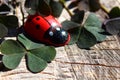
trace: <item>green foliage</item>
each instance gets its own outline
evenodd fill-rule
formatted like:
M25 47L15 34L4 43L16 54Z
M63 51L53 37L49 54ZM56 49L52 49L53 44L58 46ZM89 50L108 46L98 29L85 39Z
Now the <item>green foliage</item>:
M52 11L52 15L56 17L59 17L63 9L63 8L62 4L56 1L52 0L50 2L50 6Z
M105 21L104 26L106 30L106 32L108 32L110 34L115 35L119 33L120 33L120 17L111 19Z
M8 31L9 30L5 27L6 26L0 23L0 38L2 38L7 35Z
M29 50L42 47L46 45L40 43L36 43L27 38L22 34L19 34L18 36L18 40L24 45L27 50Z
M90 11L94 11L93 12L97 11L101 8L100 1L101 0L90 0L88 1L89 3Z
M45 69L46 66L47 68L47 62L42 59L41 58L34 55L34 54L29 53L27 54L27 58L28 62L27 60L27 65L30 71L34 72L36 72L34 73L39 72Z
M25 50L17 41L11 40L6 40L2 42L1 47L1 51L3 55L4 55L2 59L3 63L7 68L11 69L15 69L19 64L26 51Z
M47 65L47 62L51 62L54 58L56 54L55 55L56 52L54 48L54 47L45 46L40 48L30 50L28 54L27 55L27 63L28 67L30 70L30 71L34 72L38 72L43 70Z
M70 33L71 37L69 44L73 44L77 42L79 37L80 29L80 24L76 23L75 22L66 20L67 21L62 22L63 29L68 31Z
M84 28L83 27L79 36L79 38L77 42L78 47L83 48L88 48L96 44L97 42L96 38L92 33L88 31Z
M0 38L2 38L8 34L9 29L18 27L18 18L15 16L11 15L7 16L5 15L0 15Z
M17 41L11 40L6 40L2 42L1 46L1 50L2 54L8 55L13 54L20 54L25 52L24 46L23 48Z
M74 29L69 30L69 32L71 36L71 38L69 44L71 45L72 44L76 44L74 43L78 42L79 37L81 30L78 26L77 28L72 28Z
M38 9L39 12L44 15L50 15L51 14L51 10L49 4L45 1L47 0L39 0Z
M108 14L110 18L115 18L120 17L120 8L119 7L115 7L113 8L112 8L110 12Z
M56 51L55 51L54 47L46 46L39 48L30 50L30 53L36 53L33 55L35 55L40 58L48 62L52 62L50 61L53 60L55 56Z
M77 12L77 16L75 13L75 17L71 17L75 19L73 20L72 18L72 21L66 21L62 22L63 28L63 29L68 30L71 36L71 39L70 44L77 43L77 45L81 48L88 48L94 45L99 41L99 42L103 41L106 37L106 35L104 35L101 33L105 31L102 29L102 28L100 20L99 21L98 17L95 17L97 16L93 13L88 14L88 16L85 21L84 24L81 25L79 21L80 19L81 21L81 17L79 17L80 15L79 16ZM81 14L80 12L79 14ZM78 19L77 17L78 15Z
M92 12L96 12L96 11L100 10L101 7L100 0L71 0L72 4L71 2L68 7L71 9L76 7L80 9L81 10L86 10L84 11L88 10ZM74 9L78 11L80 10ZM76 12L75 10L74 12ZM79 6L78 7L78 5L79 5Z
M12 15L7 15L9 16L4 15L0 15L0 23L4 24L7 28L14 28L18 27L18 18L16 16Z
M26 0L25 5L26 9L28 13L33 15L33 14L37 13L36 12L41 14L47 16L51 14L56 17L59 17L63 9L63 8L62 4L58 1L50 0Z
M19 42L14 40L6 40L2 42L1 47L1 51L4 56L3 55L3 59L2 59L5 66L10 69L15 69L19 64L23 56L25 55L27 56L26 61L27 61L27 65L30 71L33 72L37 72L41 71L47 67L47 63L52 61L54 58L56 54L55 48L51 46L47 46L37 43L33 42L27 38L22 34L21 33L18 37ZM20 41L22 44L22 45L19 43Z
M3 3L4 4L0 4L0 13L6 14L10 12L10 7L7 5Z
M61 27L65 30L69 30L80 26L81 25L75 22L66 20L67 21L65 21L61 23L63 27Z
M38 14L38 12L44 15L50 15L51 11L49 4L49 0L45 1L47 0L35 0L37 1L31 0L26 0L25 4L26 10L30 15L34 15L37 11Z
M62 22L63 29L67 30L71 36L71 38L69 44L77 44L79 48L90 48L90 47L95 45L98 41L100 42L106 39L106 35L101 34L105 32L102 28L102 23L94 13L90 13L86 18L85 13L85 11L79 11L73 15L72 16L69 10L65 5L66 0L57 0L59 1L51 0L26 0L25 5L28 14L33 15L37 13L44 17L45 16L53 15L54 17L58 17L61 15L62 11L65 8L67 10L71 17L71 21L65 20L67 21ZM6 67L10 69L15 69L19 64L24 55L25 57L27 66L30 71L35 73L43 70L47 67L47 63L51 62L55 57L56 55L56 51L54 47L52 46L47 46L44 44L38 43L31 40L23 34L20 34L17 36L17 40L5 40L1 43L0 48L0 50L3 55L2 61L5 66ZM120 8L116 7L114 7L108 14L111 19L107 20L104 24L106 32L110 33L111 34L120 34L120 27L119 29L120 23ZM9 29L14 28L15 30L18 26L18 19L16 16L10 15L0 15L0 39L7 35L9 30ZM99 10L101 7L99 0L88 0L90 11L94 11L92 12ZM82 0L73 0L74 8ZM2 8L1 9L1 10L6 9L6 7Z
M106 36L107 35L104 35L101 33L105 31L101 28L102 26L102 25L100 21L96 16L94 13L90 13L84 24L85 29L86 29L90 32L96 37L97 41L101 41L105 40Z
M43 47L42 47L34 49L28 51L27 58L27 65L30 71L34 72L38 72L41 71L47 67L47 62L51 62L54 58L56 54L56 52L54 48L55 47L45 46Z
M71 18L71 21L73 21L80 24L82 23L84 17L85 11L78 11L80 12L76 12Z
M12 53L8 55L4 55L2 59L3 63L5 66L6 67L10 69L15 69L19 64L21 60L24 55L23 53L19 53L13 54Z
M37 9L39 4L39 0L26 0L25 3L25 7L27 12L31 15L35 14L38 10Z
M37 12L38 14L38 12L44 15L50 15L51 14L51 10L49 4L49 0L45 1L47 0L26 0L25 5L26 9L28 13L33 15L34 14Z
M119 29L120 25L120 8L116 6L115 8L114 6L108 14L110 18L111 19L104 20L106 21L102 24L104 24L103 28L104 28L107 34L115 35L120 33L120 27Z

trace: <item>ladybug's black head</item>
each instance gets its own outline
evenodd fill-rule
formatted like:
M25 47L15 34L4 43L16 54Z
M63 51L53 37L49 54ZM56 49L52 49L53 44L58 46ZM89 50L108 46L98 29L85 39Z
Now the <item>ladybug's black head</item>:
M61 28L60 27L56 27L56 28L53 27L49 29L47 33L47 35L50 41L54 44L59 44L57 45L66 43L66 41L68 41L69 34L67 33L69 32L67 32Z

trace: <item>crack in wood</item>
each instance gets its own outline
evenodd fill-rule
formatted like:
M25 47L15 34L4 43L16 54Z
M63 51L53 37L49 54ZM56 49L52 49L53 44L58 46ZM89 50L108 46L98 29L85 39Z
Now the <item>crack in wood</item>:
M89 49L92 50L100 51L103 50L120 50L119 48L107 48L105 49Z
M14 73L10 73L0 76L3 77L9 76L17 74L21 74L30 73L28 72L12 72Z
M113 66L102 64L95 64L85 63L73 62L66 62L55 60L57 62L68 64L76 64L85 65L98 66L107 67L116 68L120 68L120 66Z

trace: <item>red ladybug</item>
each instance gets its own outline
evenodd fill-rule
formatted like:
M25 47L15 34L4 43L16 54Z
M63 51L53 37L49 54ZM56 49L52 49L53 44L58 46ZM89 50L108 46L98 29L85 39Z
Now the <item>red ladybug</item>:
M55 46L62 46L68 44L68 43L70 40L70 34L64 30L62 28L61 24L52 16L51 15L44 17L37 14L35 15L33 15L29 16L24 26L24 30L26 34L30 36L32 38L38 41L48 44Z

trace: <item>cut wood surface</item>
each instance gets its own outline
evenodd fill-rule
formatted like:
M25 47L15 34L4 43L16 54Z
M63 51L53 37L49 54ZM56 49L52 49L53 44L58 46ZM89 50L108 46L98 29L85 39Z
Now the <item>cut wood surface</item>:
M54 60L49 64L48 65L46 69L39 73L34 74L34 73L29 72L26 67L25 61L24 57L22 60L20 64L16 69L7 71L3 70L0 71L0 80L120 80L120 44L117 36L116 35L112 36L108 36L106 40L101 43L99 43L92 47L91 48L90 50L82 49L79 48L75 45L77 44L66 46L56 48L57 54ZM116 2L113 0L109 0L105 2L104 0L101 0L102 5L103 3L108 8L114 7L113 6L113 4L109 7L108 6L109 1L113 1ZM64 12L61 18L59 18L59 20L62 19L67 18L65 17L69 18L69 16L64 16L68 14L64 11ZM119 6L118 2L117 3L114 3ZM108 4L105 4L106 3Z

